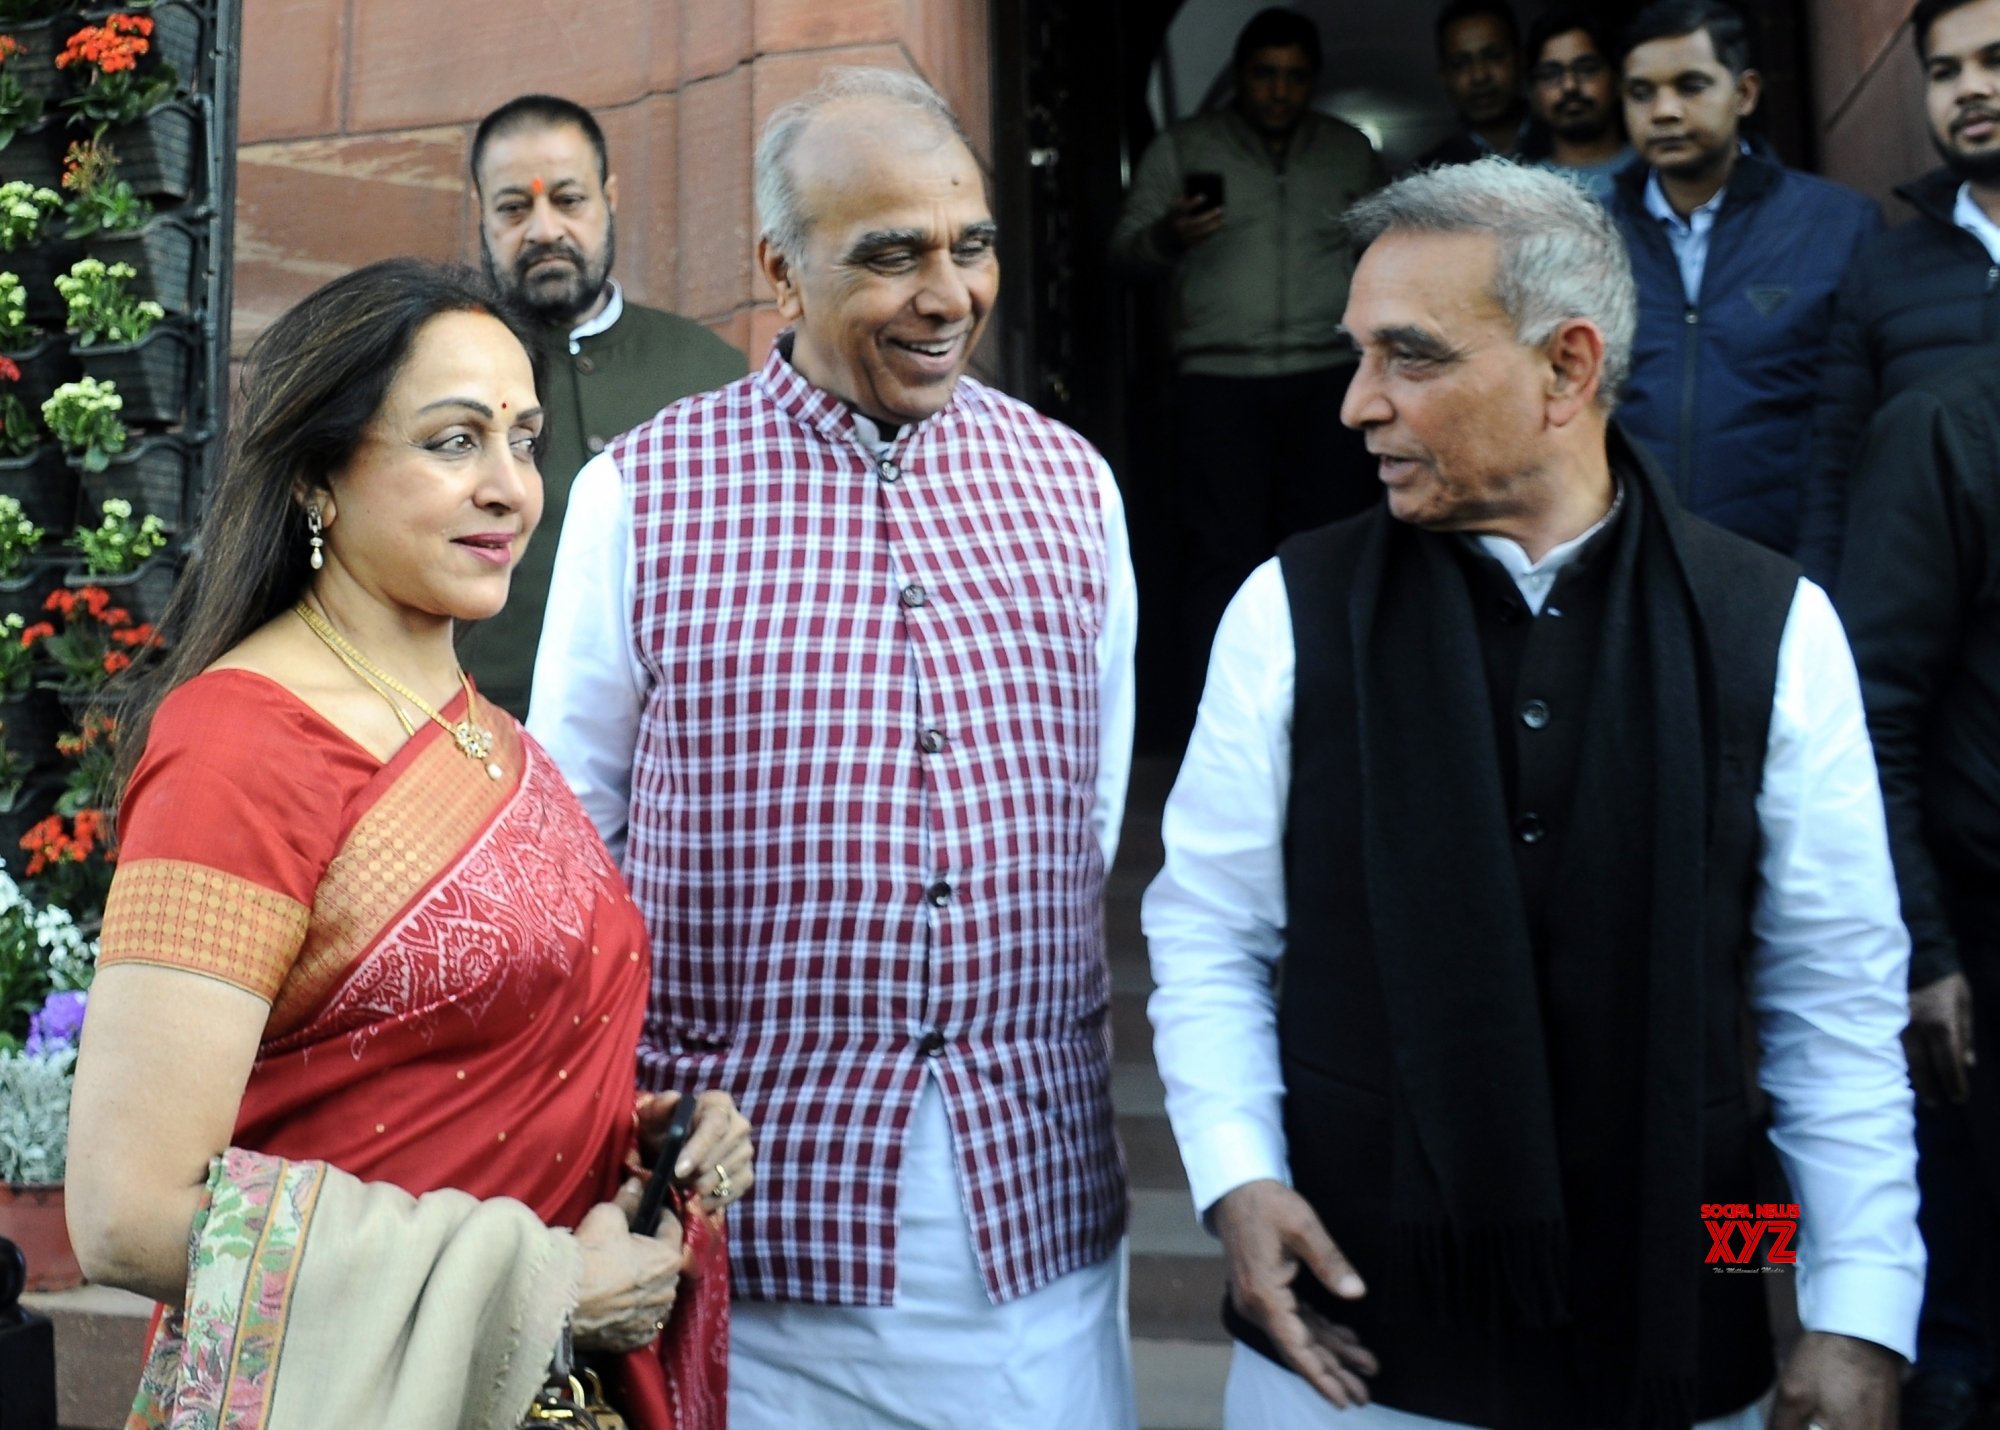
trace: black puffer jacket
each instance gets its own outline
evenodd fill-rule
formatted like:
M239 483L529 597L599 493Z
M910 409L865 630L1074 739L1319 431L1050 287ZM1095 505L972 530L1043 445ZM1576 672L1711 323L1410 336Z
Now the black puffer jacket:
M1839 568L1849 493L1861 442L1872 417L1891 398L1925 376L1949 368L1980 346L2000 343L2000 270L1979 240L1952 221L1959 179L1941 168L1896 190L1917 212L1917 218L1873 239L1852 265L1837 300L1820 397L1814 413L1813 448L1798 557L1810 579L1828 587Z
M1887 404L1871 426L1856 463L1850 532L1841 569L1838 605L1859 667L1887 814L1904 915L1912 940L1911 987L1921 987L1960 968L1961 942L1991 947L2000 935L2000 373L1980 354L1916 383Z

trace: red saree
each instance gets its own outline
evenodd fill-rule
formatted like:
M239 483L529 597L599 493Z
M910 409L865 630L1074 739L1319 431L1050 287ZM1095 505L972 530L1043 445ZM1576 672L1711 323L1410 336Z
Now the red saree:
M522 1202L548 1227L569 1227L616 1191L632 1141L635 1052L649 977L646 929L606 851L552 763L504 712L482 705L506 779L495 781L429 724L383 765L279 685L251 672L222 670L193 679L162 704L122 809L119 871L105 913L101 963L156 963L221 979L271 1002L271 1016L242 1102L232 1146L297 1162L318 1162L419 1196L445 1188ZM719 1268L721 1232L695 1217L687 1230L691 1258L667 1352L700 1364L676 1365L672 1394L658 1347L623 1358L621 1407L642 1430L701 1430L724 1423L718 1370L726 1361L726 1331L693 1280ZM711 1322L696 1345L682 1314ZM464 695L443 713L459 719Z

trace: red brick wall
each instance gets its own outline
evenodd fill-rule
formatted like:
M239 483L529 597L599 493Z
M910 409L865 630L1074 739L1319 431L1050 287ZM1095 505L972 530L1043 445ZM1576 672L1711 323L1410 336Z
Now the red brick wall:
M1819 169L1827 176L1860 189L1881 201L1891 224L1909 218L1909 209L1891 196L1893 187L1938 164L1928 138L1924 117L1922 75L1905 22L1913 0L1812 0L1809 27L1813 49L1816 106L1819 112Z
M773 108L804 90L829 63L883 64L915 70L940 87L957 107L983 160L990 157L986 0L518 0L500 7L463 0L259 0L245 7L238 181L233 349L237 352L290 303L334 276L376 259L407 254L478 261L476 214L465 169L471 134L480 116L519 92L551 91L590 106L603 124L620 190L616 275L634 298L696 317L760 360L776 326L761 279L753 279L750 162L755 132Z

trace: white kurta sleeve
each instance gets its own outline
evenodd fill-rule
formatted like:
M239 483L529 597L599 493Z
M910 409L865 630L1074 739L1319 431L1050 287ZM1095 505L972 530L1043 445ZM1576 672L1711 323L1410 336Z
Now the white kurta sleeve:
M584 465L573 484L551 580L551 589L535 663L528 730L549 752L621 867L630 805L633 760L647 685L632 626L635 567L630 514L620 475L611 457L600 453Z
M1106 609L1095 647L1098 675L1099 761L1091 823L1108 871L1115 861L1129 783L1136 712L1135 656L1138 618L1138 598L1122 498L1109 466L1100 460L1097 469L1106 545Z
M1773 1101L1772 1135L1800 1204L1799 1305L1805 1328L1859 1337L1913 1358L1926 1255L1917 1232L1913 1100L1899 1034L1907 1021L1908 940L1902 925L1877 781L1853 660L1832 606L1818 587L1801 580L1784 633L1758 814L1763 840L1761 888L1751 927L1757 943L1751 991L1762 1051L1759 1080Z
M1142 913L1156 989L1148 1005L1169 1114L1199 1214L1244 1182L1269 1178L1289 1183L1276 1019L1275 969L1283 947L1285 888L1282 849L1291 766L1290 736L1295 658L1289 608L1280 566L1272 559L1253 572L1230 605L1218 628L1196 726L1162 821L1166 864L1144 896Z

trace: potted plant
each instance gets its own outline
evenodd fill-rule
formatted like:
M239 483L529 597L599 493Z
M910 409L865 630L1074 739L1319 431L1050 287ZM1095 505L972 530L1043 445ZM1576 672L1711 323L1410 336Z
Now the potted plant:
M42 542L46 531L25 515L21 502L11 495L0 493L0 590L8 583L17 581L23 576L29 561Z
M166 534L159 516L149 513L135 520L131 502L112 498L101 503L101 520L96 527L79 527L67 544L84 556L85 572L78 582L84 585L101 584L92 579L132 574L166 545Z
M25 628L21 639L42 663L38 688L54 692L65 705L80 712L88 707L106 681L132 664L134 653L159 642L154 626L113 601L110 591L100 584L54 591L45 603L44 611L61 619L61 628L46 620Z
M65 532L73 525L77 480L56 443L46 440L29 404L18 389L22 371L10 357L0 353L0 501L13 501L22 517L43 530ZM6 523L0 520L0 545L7 539ZM0 593L7 591L9 578L0 576Z
M128 4L85 6L83 19L101 22L117 11L142 12L152 19L154 27L149 39L161 65L175 71L184 90L198 82L208 22L203 5L190 0L138 0Z
M198 226L178 216L164 215L150 218L151 208L130 194L129 184L124 191L140 209L128 212L140 219L138 226L124 228L108 227L98 231L89 246L92 255L111 265L123 263L135 268L136 276L127 283L132 296L160 303L167 314L188 314L200 305L196 285L200 270L197 263ZM129 221L122 212L119 221Z
M197 123L191 106L172 103L179 79L171 65L145 62L152 51L153 20L146 16L124 13L107 16L102 24L85 26L73 32L55 64L70 73L76 91L62 103L71 110L70 123L89 125L95 138L109 137L122 157L124 176L139 193L184 198L192 191Z
M87 474L105 472L112 458L126 449L128 434L119 415L124 403L115 386L87 376L59 386L42 407L44 421L74 465Z
M62 195L52 188L40 186L17 178L0 185L0 251L9 255L5 265L16 275L24 291L26 320L37 323L61 321L62 306L53 286L53 278L73 261L75 245L62 242L53 231L51 220L63 207ZM14 169L10 152L10 173Z
M81 368L58 333L46 332L29 319L27 290L17 273L0 270L0 356L9 362L16 376L6 379L7 387L24 406L32 410L51 395L56 386L81 374Z
M131 124L166 103L176 92L179 77L172 65L156 60L152 38L156 23L150 16L113 12L99 24L84 25L73 32L54 61L56 68L69 72L76 89L61 104L71 111L70 124L90 126L99 132L110 126Z
M18 131L40 119L44 106L44 96L30 91L23 85L20 76L27 66L22 62L28 47L20 40L10 35L0 33L0 150L4 150Z
M21 45L17 78L24 89L45 101L55 99L63 88L63 77L53 64L58 45L56 34L60 16L74 8L70 0L0 0L0 23Z
M152 208L119 173L116 155L109 144L95 139L72 143L66 150L60 184L70 197L60 202L67 219L65 235L74 240L143 229L152 216Z
M151 638L151 622L157 620L171 597L176 577L175 562L161 555L167 544L167 532L159 516L149 513L135 520L131 502L115 497L101 503L102 519L95 528L80 527L67 544L83 554L86 571L67 575L65 585L76 590L98 592L107 603L114 598L124 604L95 612L105 626L111 646L131 650ZM130 664L129 654L105 661L107 676ZM145 635L119 634L136 623Z
M58 701L34 682L42 658L36 646L55 629L45 620L30 626L21 612L11 611L0 617L0 747L14 764L8 766L8 776L0 782L10 793L0 803L0 817L18 810L21 784L38 764L46 764L58 750L57 743L65 724ZM11 837L0 840L0 851L11 851L22 830L13 827ZM8 822L0 819L0 828L8 827Z
M138 275L130 265L86 257L54 281L68 306L68 327L73 336L71 351L93 375L116 385L123 402L121 420L145 423L166 423L178 418L184 405L191 336L179 326L159 326L166 315L160 303L136 297L127 286Z
M67 1239L62 1191L65 1172L69 1107L77 1045L97 950L62 905L38 904L0 870L0 1234L20 1246L28 1258L30 1290L53 1291L80 1284L82 1277Z

